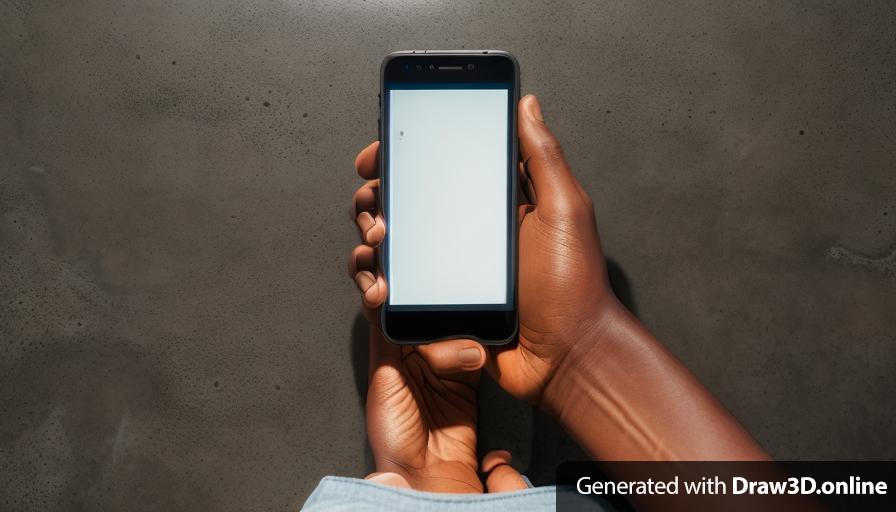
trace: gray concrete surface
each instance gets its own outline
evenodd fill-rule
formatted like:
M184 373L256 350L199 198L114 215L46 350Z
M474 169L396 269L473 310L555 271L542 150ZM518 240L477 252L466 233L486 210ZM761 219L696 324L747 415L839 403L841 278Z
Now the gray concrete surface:
M345 213L356 179L351 166L355 152L374 137L379 58L394 49L491 47L512 50L522 62L524 91L537 93L580 178L594 199L603 239L620 285L642 319L702 378L776 457L806 459L894 459L896 363L896 13L892 2L771 2L300 2L296 1L60 2L2 0L0 15L0 510L295 510L323 474L362 475L369 469L361 404L365 352L356 293L343 268L357 236ZM504 398L491 383L483 384L482 445L512 448L519 466L540 482L549 482L557 462L578 452L550 420Z

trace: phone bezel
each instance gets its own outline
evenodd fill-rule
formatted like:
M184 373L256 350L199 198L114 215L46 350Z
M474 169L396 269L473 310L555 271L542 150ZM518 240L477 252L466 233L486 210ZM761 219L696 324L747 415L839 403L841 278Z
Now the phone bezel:
M399 344L422 344L450 338L471 338L488 345L506 344L515 338L518 326L517 313L517 189L518 143L516 117L516 106L519 100L519 64L509 52L494 50L430 51L432 50L394 52L384 59L381 68L379 133L380 137L380 204L388 226L388 204L387 141L388 111L386 107L387 83L409 84L499 82L510 84L508 181L508 250L510 309L497 309L486 306L456 305L445 307L428 305L412 308L382 305L381 320L383 332L390 341ZM386 240L378 251L381 268L387 273ZM462 67L456 71L438 70L439 66ZM411 70L404 71L405 64L412 66ZM467 70L467 64L473 64L474 70ZM423 66L420 71L415 70L417 65Z

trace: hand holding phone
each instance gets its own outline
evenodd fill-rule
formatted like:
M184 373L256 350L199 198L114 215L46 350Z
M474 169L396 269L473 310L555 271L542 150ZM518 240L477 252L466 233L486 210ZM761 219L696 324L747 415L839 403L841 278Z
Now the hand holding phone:
M591 202L569 168L559 143L544 122L537 99L528 95L520 101L517 109L520 155L519 182L524 193L519 207L519 290L518 295L519 333L515 344L491 348L487 363L490 371L502 387L514 396L551 409L552 405L542 403L543 392L564 360L569 364L589 350L593 332L610 313L617 314L621 307L610 289ZM350 273L362 291L370 321L380 322L372 313L385 302L387 294L386 280L376 260L374 248L381 244L389 228L379 213L377 202L379 143L375 142L361 152L355 162L359 174L369 181L355 194L355 215L369 215L372 222L358 222L365 243L354 250L350 259ZM442 242L428 250L439 251L451 243L450 233L446 233Z
M519 102L520 181L526 197L520 208L519 245L519 332L517 343L489 348L487 370L509 394L539 406L553 416L592 457L601 460L768 460L768 454L689 371L616 299L610 288L590 200L572 174L557 141L544 122L537 99L529 95ZM363 245L353 252L351 270L364 294L367 312L381 304L385 297L385 281L380 273L377 278L372 246ZM357 167L363 178L375 177L377 143L360 153ZM424 348L447 347L461 339L414 347L418 351ZM366 232L374 246L382 240L379 229ZM365 275L376 284L367 288L360 276Z

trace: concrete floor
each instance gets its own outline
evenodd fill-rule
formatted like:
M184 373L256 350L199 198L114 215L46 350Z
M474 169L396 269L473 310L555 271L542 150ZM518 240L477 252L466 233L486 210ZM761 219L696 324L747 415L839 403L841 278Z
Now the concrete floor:
M884 0L860 8L825 2L518 2L300 2L296 1L62 2L2 0L0 15L0 510L296 510L323 474L362 476L369 468L361 404L366 361L358 294L345 275L345 260L357 237L346 213L351 193L360 182L351 168L355 152L376 136L378 69L381 56L394 49L499 47L516 53L523 68L523 92L536 92L577 173L592 197L618 286L639 315L778 458L895 459L896 309L896 7ZM510 401L486 381L482 401L482 446L513 449L518 465L539 482L549 482L560 459L582 456L549 419Z

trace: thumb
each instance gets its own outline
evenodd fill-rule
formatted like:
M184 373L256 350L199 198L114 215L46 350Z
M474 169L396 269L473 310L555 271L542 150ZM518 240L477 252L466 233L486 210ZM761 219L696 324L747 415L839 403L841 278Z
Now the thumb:
M491 493L508 492L525 489L530 487L527 481L523 479L520 473L510 465L511 459L511 453L505 450L495 450L486 454L482 461L481 467L482 473L487 473L486 484L487 491Z
M538 100L534 95L527 95L520 100L518 108L518 130L521 156L524 170L535 191L538 209L559 209L564 212L580 204L584 192L569 168L560 143L545 123Z
M486 353L484 347L476 341L462 339L435 342L427 345L420 345L414 348L423 358L436 375L444 375L473 372L483 367L486 361Z

